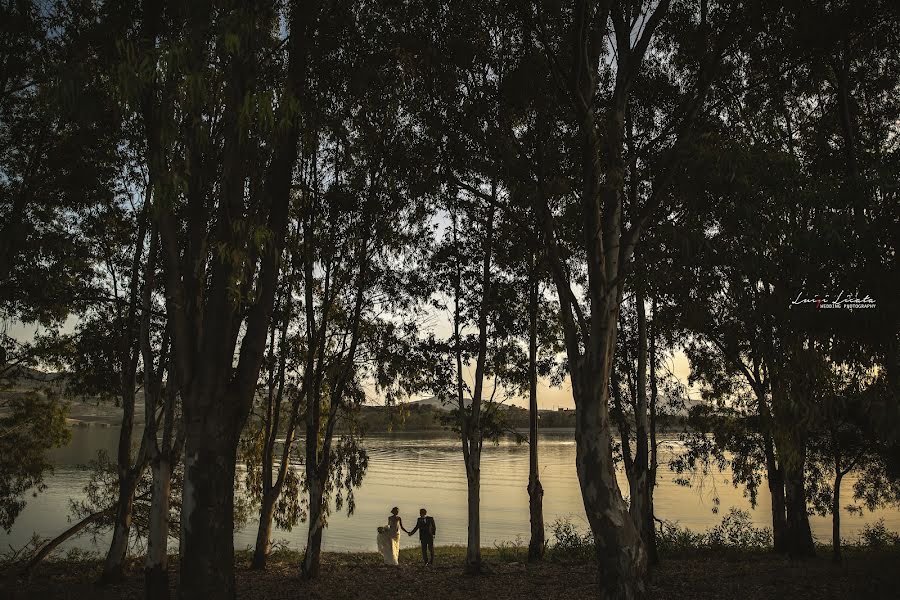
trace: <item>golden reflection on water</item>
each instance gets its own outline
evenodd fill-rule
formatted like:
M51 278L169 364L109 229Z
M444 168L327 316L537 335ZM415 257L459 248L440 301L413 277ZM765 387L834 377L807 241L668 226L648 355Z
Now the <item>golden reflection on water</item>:
M437 519L439 544L464 544L466 539L466 482L459 442L448 431L369 435L365 442L369 455L369 468L362 486L356 493L356 513L349 519L344 512L332 514L324 538L325 550L375 550L375 528L386 521L391 506L398 506L408 525L412 525L421 506ZM92 459L98 449L114 450L119 428L75 428L70 446L55 452L56 472L47 479L48 489L36 498L31 498L10 535L0 530L0 544L22 547L35 532L44 537L52 536L67 528L68 498L81 496L88 474L72 466ZM742 488L734 489L724 472L688 488L677 485L666 463L680 447L675 436L663 436L655 501L657 516L698 531L718 524L730 506L750 511L756 526L771 527L770 505L765 480L761 484L758 506L752 510ZM482 466L481 515L482 545L489 546L501 541L528 540L529 531L527 498L528 446L505 440L498 446L485 443ZM555 519L567 518L586 531L587 527L575 467L574 433L554 431L542 433L540 440L541 479L544 489L544 516L548 529ZM864 513L862 517L842 512L842 536L853 539L865 525L883 517L888 528L900 532L900 511L893 509ZM305 545L305 523L289 531L275 531L273 537L301 550ZM831 538L831 518L814 516L810 518L814 535L826 544ZM256 523L252 521L235 534L235 546L240 549L255 543ZM847 505L852 494L853 477L846 478L842 490ZM81 538L67 545L92 548L91 539ZM627 494L627 481L623 472L619 473L620 488ZM715 496L720 497L719 514L713 514ZM403 546L418 543L402 535Z

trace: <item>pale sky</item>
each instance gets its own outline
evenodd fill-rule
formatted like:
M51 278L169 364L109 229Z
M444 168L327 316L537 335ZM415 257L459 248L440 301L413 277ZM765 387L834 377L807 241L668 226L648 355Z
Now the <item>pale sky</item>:
M559 386L551 386L548 380L542 378L539 382L538 389L538 404L540 409L575 408L568 379ZM667 364L675 376L683 385L688 386L688 378L690 369L687 357L679 350L668 360ZM7 326L7 334L20 341L30 341L41 328L35 325L10 322ZM60 329L64 332L72 332L77 322L77 318L71 316ZM523 406L527 406L527 396L508 398L505 403ZM466 369L465 379L470 382L474 373L474 364ZM443 330L441 319L438 319L436 329ZM487 386L492 385L486 381ZM498 391L497 398L501 395ZM487 392L489 395L490 387Z

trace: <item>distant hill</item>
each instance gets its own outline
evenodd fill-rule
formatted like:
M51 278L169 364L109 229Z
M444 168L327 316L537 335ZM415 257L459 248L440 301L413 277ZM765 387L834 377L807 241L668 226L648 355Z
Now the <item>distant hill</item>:
M64 390L67 379L66 373L52 372L46 372L24 366L17 366L5 372L0 379L0 389L10 390L29 391L42 389L49 386L60 393Z
M429 406L441 410L452 410L456 405L456 400L445 400L438 396L432 396L417 400L403 403L410 406ZM464 398L464 402L467 407L470 403L472 398Z

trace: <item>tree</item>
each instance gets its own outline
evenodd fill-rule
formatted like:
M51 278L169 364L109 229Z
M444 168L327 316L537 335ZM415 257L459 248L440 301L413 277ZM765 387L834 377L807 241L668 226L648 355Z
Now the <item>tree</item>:
M554 11L541 5L526 14L529 31L539 42L552 78L558 85L559 113L577 140L580 162L570 188L579 190L577 206L552 204L546 194L539 195L533 209L539 216L560 304L576 414L577 468L586 511L595 538L602 573L601 596L627 598L645 596L646 552L634 520L630 519L615 478L609 418L609 394L619 310L626 272L630 269L637 242L666 195L665 190L674 167L695 130L694 125L724 55L735 40L736 15L721 7L711 11L704 1L698 15L685 6L670 14L668 1L648 9L628 3L576 2L572 10ZM659 26L666 21L705 40L699 53L674 39L675 48L684 51L690 75L682 74L693 84L677 101L673 117L661 128L667 141L661 164L647 178L652 190L634 206L628 203L625 154L626 118L629 99ZM566 210L577 210L582 223L579 242L560 238L559 215ZM587 267L583 279L576 280L585 290L589 313L574 292L575 272L565 259L574 247Z
M153 216L159 235L177 385L182 399L185 428L185 478L182 507L181 596L207 595L234 597L233 528L235 459L239 436L249 412L263 356L287 226L291 185L301 129L297 107L305 85L307 46L301 4L292 2L285 15L290 35L283 45L272 26L279 14L273 4L246 6L226 2L214 8L197 4L186 7L148 5L142 8L135 42L120 41L124 65L131 66L133 75L120 83L145 130L147 173L155 206ZM255 146L271 159L263 168L249 160ZM221 61L221 81L208 66L209 61ZM266 62L267 57L287 55L284 61ZM183 49L185 61L169 60ZM183 43L177 34L180 26L186 31ZM142 64L157 65L150 69L132 68Z

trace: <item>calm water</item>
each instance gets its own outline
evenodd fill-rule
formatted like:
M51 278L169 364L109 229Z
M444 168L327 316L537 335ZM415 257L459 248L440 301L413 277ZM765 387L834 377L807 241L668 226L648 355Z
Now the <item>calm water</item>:
M323 539L326 551L376 550L375 528L385 522L391 506L398 506L407 525L413 526L419 508L425 506L438 521L438 544L464 544L466 539L466 481L459 442L447 432L423 432L370 435L365 442L371 461L362 487L356 493L356 512L349 519L345 513L333 513ZM56 470L47 480L48 490L31 499L9 535L0 530L0 547L22 547L35 532L42 537L52 537L68 527L68 499L80 497L88 475L76 466L88 462L102 448L113 454L119 433L116 427L74 428L70 445L53 453ZM528 447L505 441L498 446L486 445L482 460L482 543L486 546L520 537L527 542L529 531L527 499ZM741 489L733 488L724 474L700 487L687 488L676 485L665 464L671 453L680 451L676 439L665 440L654 504L659 517L699 531L717 524L730 506L750 510L756 525L770 527L770 508L767 494L760 493L758 506L752 511ZM583 529L587 529L575 468L574 433L553 431L541 435L541 479L545 490L544 503L545 520L548 525L558 518L569 518ZM843 536L855 537L865 525L883 517L889 529L900 532L900 510L883 510L861 516L842 514ZM273 537L301 550L305 545L305 523L290 532L277 530ZM252 520L234 535L236 548L251 546L255 541L255 524ZM830 541L830 518L811 517L813 532L821 541ZM96 548L88 536L69 541L65 547ZM844 481L843 496L850 497L853 479ZM721 498L718 516L712 512L714 495ZM402 545L413 545L416 540L402 536ZM628 490L624 473L618 480L623 490Z

